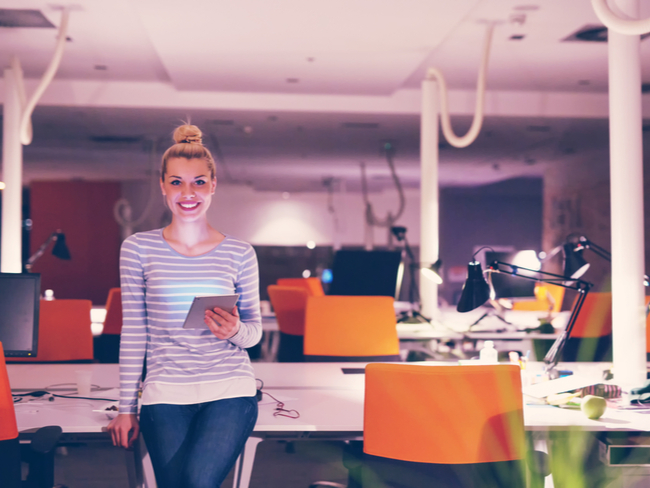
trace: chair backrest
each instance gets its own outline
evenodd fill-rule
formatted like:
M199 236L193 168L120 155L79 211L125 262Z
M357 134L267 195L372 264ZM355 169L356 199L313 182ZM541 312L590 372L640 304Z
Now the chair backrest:
M612 297L610 292L590 292L587 295L570 335L571 338L594 338L606 336L612 334Z
M331 296L308 297L305 316L305 328L304 347L305 359L309 361L330 360L399 360L399 345L393 301L393 297L377 296Z
M93 340L91 328L91 313L92 304L91 300L65 299L50 300L40 300L38 341L37 356L28 358L11 358L9 362L37 362L93 360Z
M277 280L277 285L283 286L298 287L306 289L311 296L321 296L325 295L320 279L313 277L308 278L281 278Z
M306 288L275 285L269 285L267 289L271 303L275 313L279 329L283 333L298 336L304 336L305 313L306 305L309 294Z
M551 284L537 284L535 287L535 301L515 301L513 304L513 310L534 311L543 311L555 313L559 312L561 309L565 292L565 288Z
M0 341L0 441L18 438L18 432L12 394L5 361L4 350Z
M123 319L122 318L121 288L117 287L118 288L111 288L109 291L106 304L106 314L102 334L110 334L119 335L121 332Z
M525 437L520 369L517 365L488 365L440 366L374 363L366 366L365 376L364 431L364 452L371 455L411 462L449 464L481 463L520 460L525 458Z

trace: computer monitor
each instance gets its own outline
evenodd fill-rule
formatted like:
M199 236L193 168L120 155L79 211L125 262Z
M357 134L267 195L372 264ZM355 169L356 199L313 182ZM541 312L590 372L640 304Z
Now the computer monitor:
M376 251L354 250L341 250L336 252L332 268L332 280L328 293L334 295L381 296L388 296L395 297L398 286L399 269L401 262L401 251Z
M40 292L40 274L26 273L28 274L0 273L0 337L6 357L34 357L37 353L39 314Z
M513 300L532 300L536 298L534 293L536 282L533 280L524 279L503 273L491 273L492 283L496 294L496 298L503 298ZM485 254L486 267L490 265L493 261L498 261L509 264L531 269L539 269L540 264L536 257L535 251L493 252L488 250ZM519 272L523 275L526 272Z

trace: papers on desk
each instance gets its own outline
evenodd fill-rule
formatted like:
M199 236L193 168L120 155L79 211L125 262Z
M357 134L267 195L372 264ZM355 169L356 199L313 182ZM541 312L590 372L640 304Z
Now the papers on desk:
M596 381L591 377L576 375L572 375L556 379L542 382L532 385L523 388L523 393L532 397L539 398L544 398L552 394L562 393L593 385L598 383L601 381Z

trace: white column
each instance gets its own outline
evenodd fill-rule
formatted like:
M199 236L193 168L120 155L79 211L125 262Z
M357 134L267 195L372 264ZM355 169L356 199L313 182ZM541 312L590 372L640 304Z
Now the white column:
M609 28L608 37L609 79L611 211L612 259L613 339L614 374L616 382L625 388L640 386L646 381L646 351L643 278L644 270L643 162L642 129L640 51L640 37L620 34ZM639 16L638 0L617 0L616 4L623 13L635 19Z
M421 198L420 251L420 263L431 264L437 261L439 253L439 185L438 181L439 133L439 122L438 89L436 80L425 79L422 83L421 144L421 183L420 190ZM437 284L420 274L419 279L419 288L421 303L421 314L428 318L433 318L438 308L438 294Z
M3 129L2 178L6 185L5 189L1 192L2 196L2 233L0 246L0 270L5 273L20 273L22 269L22 242L21 238L22 202L22 147L19 136L21 117L21 106L16 78L12 69L8 68L4 70L5 96L3 107Z

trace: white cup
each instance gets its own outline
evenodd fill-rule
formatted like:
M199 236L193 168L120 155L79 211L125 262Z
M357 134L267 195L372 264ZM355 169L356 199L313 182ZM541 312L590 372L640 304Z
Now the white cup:
M269 301L265 300L261 300L260 303L261 316L269 316L272 314L271 309L271 305Z
M86 397L89 396L91 392L92 370L75 370L77 386L77 395Z

